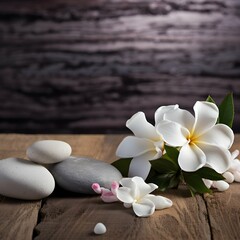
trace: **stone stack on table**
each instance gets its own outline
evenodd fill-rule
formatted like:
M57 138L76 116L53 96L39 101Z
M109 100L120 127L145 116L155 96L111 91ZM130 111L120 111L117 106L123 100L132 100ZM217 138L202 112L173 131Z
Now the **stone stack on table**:
M106 226L107 232L103 235L99 236L100 239L137 239L141 240L149 239L153 240L166 239L210 239L238 239L240 232L239 228L240 218L239 198L240 198L239 184L231 184L230 188L225 192L215 192L211 195L207 194L203 196L198 195L194 198L191 197L187 189L182 185L178 190L173 190L160 194L164 196L168 197L174 202L171 208L160 211L148 218L139 218L134 215L131 209L127 210L120 204L116 203L110 204L105 204L98 198L100 196L72 194L70 192L58 191L51 195L43 201L30 201L16 200L4 197L0 197L0 239L10 239L27 240L34 239L38 240L59 239L95 239L96 237L93 232L95 225L100 222ZM116 160L115 154L116 148L123 138L123 135L25 135L3 134L0 137L1 144L0 147L0 156L2 160L10 155L22 158L26 158L26 153L25 149L34 142L45 139L54 139L67 142L71 145L74 155L79 156L86 156L97 159L103 159L107 162L110 163ZM235 142L231 150L240 149L240 136L236 135Z
M4 196L28 200L38 200L49 196L53 191L55 187L55 181L64 189L78 193L82 193L93 194L94 192L91 187L92 184L96 182L109 189L111 184L114 181L119 181L122 177L121 173L114 167L107 163L88 158L70 156L72 151L71 147L67 142L52 140L44 140L42 141L37 141L27 148L27 156L29 160L18 158L7 158L0 161L0 194Z

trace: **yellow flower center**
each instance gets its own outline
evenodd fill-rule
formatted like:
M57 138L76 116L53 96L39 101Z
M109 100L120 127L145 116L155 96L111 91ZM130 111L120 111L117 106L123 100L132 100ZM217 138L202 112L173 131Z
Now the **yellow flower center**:
M187 138L187 142L188 140L189 145L195 144L197 141L197 136L192 133L191 132Z

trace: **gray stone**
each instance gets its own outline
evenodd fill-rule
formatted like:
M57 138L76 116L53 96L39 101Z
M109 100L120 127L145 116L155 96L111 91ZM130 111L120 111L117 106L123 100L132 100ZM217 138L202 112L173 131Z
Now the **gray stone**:
M54 177L58 185L67 190L78 193L95 194L91 187L93 183L99 183L101 187L110 188L112 181L119 181L122 177L121 173L117 169L111 165L107 163L97 160L89 158L81 157L70 157L65 160L52 166L50 170Z

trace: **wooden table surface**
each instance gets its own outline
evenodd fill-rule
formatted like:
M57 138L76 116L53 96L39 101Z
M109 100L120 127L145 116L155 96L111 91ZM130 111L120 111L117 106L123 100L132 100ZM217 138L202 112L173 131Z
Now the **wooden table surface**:
M134 215L132 209L125 209L121 203L104 204L99 198L99 196L90 196L73 194L57 188L51 196L40 201L27 201L11 199L6 197L0 196L0 240L6 240L11 239L18 240L39 239L37 240L58 239L139 239L149 240L160 239L215 239L219 240L240 239L240 184L233 183L226 192L216 192L211 195L197 196L193 199L183 185L179 190L172 190L166 193L161 193L161 195L171 198L173 202L173 207L164 210L156 211L150 218L139 218ZM19 157L26 158L26 149L29 145L38 140L49 139L54 139L66 141L71 145L75 156L87 156L106 161L110 163L116 159L115 152L117 146L123 137L123 135L34 135L0 134L0 155L1 159L9 157ZM107 228L107 233L100 236L93 235L93 228L97 222L103 222ZM232 149L240 149L240 135L237 135Z

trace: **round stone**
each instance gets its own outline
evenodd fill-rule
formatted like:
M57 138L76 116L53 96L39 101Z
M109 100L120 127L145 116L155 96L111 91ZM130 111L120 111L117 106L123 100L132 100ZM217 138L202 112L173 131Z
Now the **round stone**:
M53 177L49 171L44 167L30 161L18 158L8 158L6 159L0 160L0 194L5 196L19 199L32 200L36 200L44 198L50 195L53 191L55 186L55 182Z
M230 172L226 171L228 172L226 172L222 174L223 176L227 182L227 183L231 183L234 182L234 175Z
M27 156L31 161L36 162L42 164L51 164L55 163L60 162L67 158L71 155L72 150L70 145L67 143L62 141L54 140L41 140L43 141L38 141L32 144L27 150Z
M94 228L94 232L95 234L100 235L106 233L107 230L105 225L102 223L97 223Z
M71 157L63 161L52 166L50 170L54 177L58 185L67 190L78 193L95 194L91 187L93 183L98 183L101 187L110 188L113 181L118 181L122 179L122 175L116 168L109 164L101 161L89 158L77 157Z

